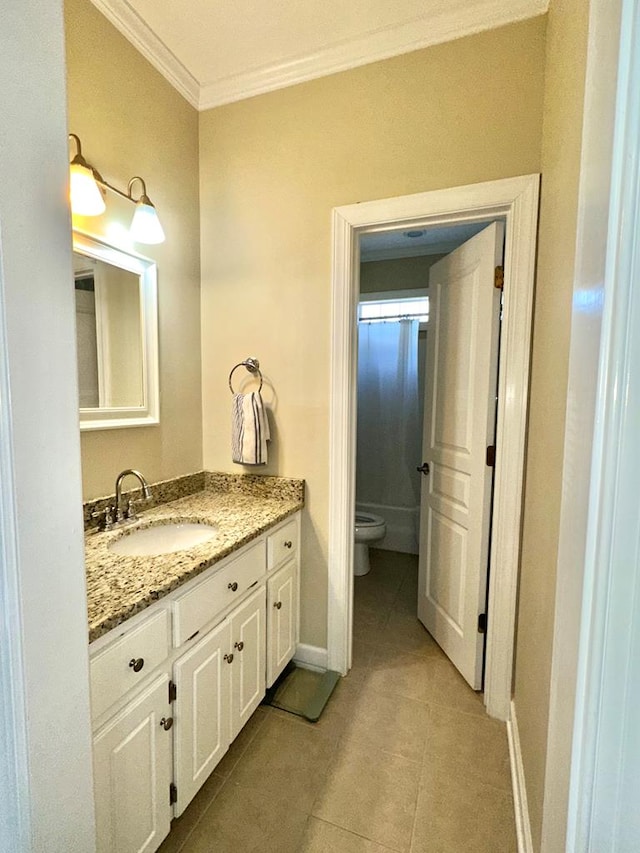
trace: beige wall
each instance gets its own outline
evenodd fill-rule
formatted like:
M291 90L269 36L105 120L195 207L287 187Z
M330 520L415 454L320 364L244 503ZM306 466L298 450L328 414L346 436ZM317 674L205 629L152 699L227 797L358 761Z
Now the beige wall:
M423 256L362 262L360 269L360 293L380 292L396 290L423 288L428 287L429 268L444 256L440 255L427 255Z
M581 144L588 5L580 0L553 0L548 17L542 152L542 183L537 280L536 287L527 464L514 695L522 749L534 847L540 849L554 611L570 327L575 248L577 200Z
M219 470L240 470L230 462L228 370L249 354L259 357L267 378L265 396L274 409L274 438L267 472L306 478L308 488L302 571L302 641L323 647L326 642L330 308L330 215L334 206L539 171L543 88L545 19L538 18L201 113L200 134L204 467Z
M134 249L158 262L161 407L159 427L90 431L82 433L83 494L86 499L113 492L116 473L127 467L140 468L151 482L202 468L198 158L198 114L171 86L87 0L65 0L69 130L81 136L84 156L112 183L124 190L132 175L140 175L146 180L148 193L158 210L168 239L162 246L135 245ZM76 226L113 241L114 227L128 228L134 206L109 193L106 213L96 218L77 219Z

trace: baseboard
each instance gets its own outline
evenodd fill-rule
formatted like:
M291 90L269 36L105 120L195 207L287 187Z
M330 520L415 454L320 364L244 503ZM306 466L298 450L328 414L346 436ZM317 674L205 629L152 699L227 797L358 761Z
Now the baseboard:
M322 672L326 671L327 667L328 654L326 648L305 644L299 644L294 657L294 661L301 667Z
M527 798L524 772L516 713L515 704L511 701L510 718L507 722L507 730L510 758L516 828L518 848L518 853L533 853L533 848Z

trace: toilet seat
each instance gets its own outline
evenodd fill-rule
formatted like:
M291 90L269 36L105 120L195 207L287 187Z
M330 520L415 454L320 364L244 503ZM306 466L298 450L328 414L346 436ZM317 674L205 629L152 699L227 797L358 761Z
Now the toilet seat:
M355 524L356 528L369 528L386 524L383 518L375 514L357 511L355 515Z

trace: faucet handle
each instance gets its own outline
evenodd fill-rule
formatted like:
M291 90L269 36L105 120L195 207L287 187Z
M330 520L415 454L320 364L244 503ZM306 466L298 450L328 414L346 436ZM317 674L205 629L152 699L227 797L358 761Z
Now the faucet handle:
M104 509L104 510L91 513L91 518L99 518L99 527L104 531L108 531L112 529L114 521L113 516L113 508L108 504Z
M132 499L128 499L125 514L125 519L132 521L137 519L137 515L135 507L138 502Z

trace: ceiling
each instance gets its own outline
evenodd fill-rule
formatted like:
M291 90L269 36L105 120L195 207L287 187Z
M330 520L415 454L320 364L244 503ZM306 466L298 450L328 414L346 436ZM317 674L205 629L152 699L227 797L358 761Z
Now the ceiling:
M363 234L360 238L361 262L431 255L448 254L487 226L490 222L486 221L431 228L421 227L404 230L389 230Z
M550 0L373 0L216 0L91 0L96 6L194 107L202 110L284 87L545 13Z

